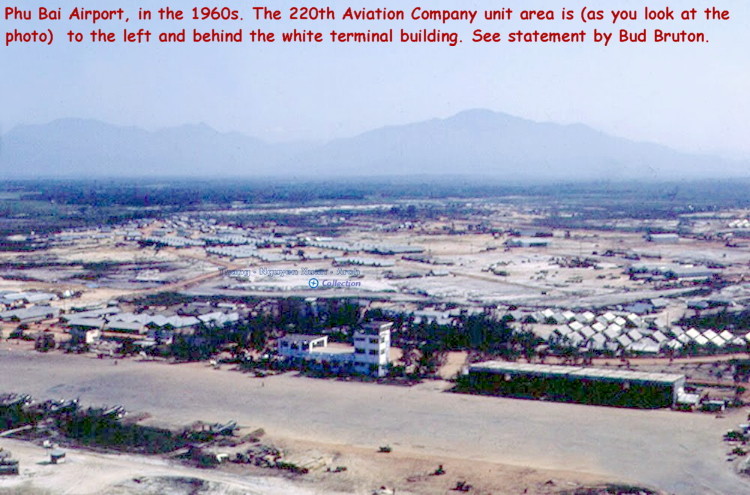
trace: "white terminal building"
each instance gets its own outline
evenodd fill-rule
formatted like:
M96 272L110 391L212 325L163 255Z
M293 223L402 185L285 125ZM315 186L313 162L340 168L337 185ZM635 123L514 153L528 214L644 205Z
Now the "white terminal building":
M289 334L278 340L278 353L287 359L300 361L308 365L317 365L330 368L333 372L349 373L353 372L381 377L385 375L390 361L391 328L392 322L377 321L364 324L354 332L353 338L354 346L332 347L328 345L328 336L322 335Z

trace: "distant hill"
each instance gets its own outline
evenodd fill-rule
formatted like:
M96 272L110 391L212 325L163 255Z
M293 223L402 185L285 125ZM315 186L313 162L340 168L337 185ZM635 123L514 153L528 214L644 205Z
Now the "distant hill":
M150 132L134 127L116 126L92 120L62 119L43 125L18 126L0 137L0 177L17 177L236 176L241 177L292 176L445 175L481 175L533 180L556 179L659 179L717 177L748 175L750 163L682 153L660 145L637 142L610 136L586 126L540 123L486 110L469 110L448 118L377 129L350 138L338 139L322 145L294 143L271 144L237 133L221 133L205 125L187 125Z
M134 127L122 127L91 120L63 119L48 124L17 127L3 136L0 151L0 175L9 176L165 176L177 175L200 176L262 174L273 174L276 164L290 153L299 153L297 146L279 147L236 133L220 133L205 125L187 125L150 132Z

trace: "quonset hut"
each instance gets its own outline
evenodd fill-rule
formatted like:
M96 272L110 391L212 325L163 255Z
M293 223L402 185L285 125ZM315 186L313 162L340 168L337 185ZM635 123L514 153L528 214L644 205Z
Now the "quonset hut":
M661 408L674 406L685 384L685 375L583 367L518 363L495 361L472 364L459 379L458 391L531 399L633 408Z

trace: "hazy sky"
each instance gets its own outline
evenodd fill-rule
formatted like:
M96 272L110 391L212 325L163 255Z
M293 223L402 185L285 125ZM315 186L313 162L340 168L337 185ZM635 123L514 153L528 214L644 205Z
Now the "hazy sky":
M75 6L103 9L123 7L133 18L130 23L46 23L0 20L3 32L51 27L58 37L53 46L15 45L0 47L2 111L0 117L3 133L18 124L47 122L62 117L81 117L149 128L204 122L221 131L238 131L268 140L309 139L322 140L351 135L376 127L448 116L469 108L486 108L540 121L587 124L611 134L666 144L680 149L727 153L750 158L750 20L750 7L747 1L725 0L715 5L732 12L730 21L704 21L701 10L715 4L680 2L682 8L698 8L698 21L651 22L645 26L673 31L704 31L711 42L700 44L568 44L471 44L472 30L594 30L643 29L640 21L612 25L609 8L635 9L642 18L644 6L663 7L662 2L589 0L429 1L328 2L340 16L347 7L387 7L409 11L418 5L426 9L479 9L512 7L515 19L522 9L554 9L557 18L562 7L578 10L585 5L606 10L605 20L584 25L578 21L494 22L479 19L472 25L465 22L332 22L252 21L250 7L263 4L286 12L291 5L322 5L326 3L211 1L201 3L241 8L246 20L239 23L204 22L198 29L261 29L278 32L288 29L340 30L431 29L460 32L465 41L455 48L442 44L343 45L255 44L108 45L70 44L62 39L69 28L86 33L96 27L121 33L122 28L150 27L153 33L194 24L160 21L138 25L134 18L138 7L157 9L169 2L120 0L39 2L17 0L19 8L61 7L65 16ZM192 2L172 2L189 10Z

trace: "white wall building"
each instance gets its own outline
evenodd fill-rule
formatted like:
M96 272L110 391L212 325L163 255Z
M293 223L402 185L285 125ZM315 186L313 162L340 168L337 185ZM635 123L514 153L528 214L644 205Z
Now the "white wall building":
M326 348L328 344L328 336L315 335L293 334L289 334L278 340L278 351L281 356L296 358L304 357L312 353L320 351Z
M354 333L354 354L355 370L362 373L384 376L387 371L387 367L390 362L390 330L392 326L392 322L372 322L364 325Z
M285 358L304 360L309 363L315 363L326 364L344 371L349 371L381 377L386 375L390 359L390 336L391 322L372 322L364 325L354 332L354 347L345 350L328 347L328 337L319 335L289 334L278 340L278 353Z

